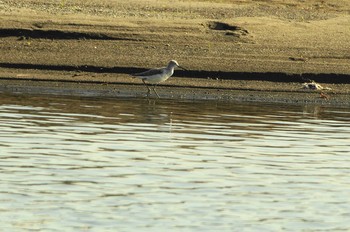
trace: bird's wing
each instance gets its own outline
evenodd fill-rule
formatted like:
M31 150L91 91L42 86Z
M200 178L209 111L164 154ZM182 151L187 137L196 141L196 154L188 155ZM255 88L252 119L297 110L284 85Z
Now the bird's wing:
M150 76L154 75L161 74L163 73L163 69L162 68L159 68L155 69L151 69L147 71L139 73L132 74L132 76L141 77L146 76Z

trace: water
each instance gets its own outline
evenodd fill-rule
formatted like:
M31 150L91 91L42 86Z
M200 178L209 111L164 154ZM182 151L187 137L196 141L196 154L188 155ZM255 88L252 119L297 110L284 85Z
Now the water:
M319 106L296 106L290 105L176 101L136 99L88 99L0 95L0 219L2 231L231 231L350 231L350 169L349 129L350 108L340 109Z

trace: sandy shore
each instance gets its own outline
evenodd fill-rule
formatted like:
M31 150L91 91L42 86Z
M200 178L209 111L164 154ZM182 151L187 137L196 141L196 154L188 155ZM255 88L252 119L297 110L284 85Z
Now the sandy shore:
M163 66L171 59L176 59L187 71L178 70L173 77L158 88L163 98L215 99L290 102L307 102L325 104L350 104L350 27L350 2L343 0L320 1L316 0L258 1L249 0L225 1L158 1L154 0L142 1L104 1L90 0L64 1L24 0L19 2L0 0L0 41L2 54L0 58L0 75L1 91L14 91L19 89L27 93L68 94L83 95L84 91L94 95L103 96L104 92L114 92L108 97L125 96L142 96L144 88L139 81L131 78L128 74L154 67ZM315 80L323 86L333 89L320 92L300 90L302 83L308 79Z

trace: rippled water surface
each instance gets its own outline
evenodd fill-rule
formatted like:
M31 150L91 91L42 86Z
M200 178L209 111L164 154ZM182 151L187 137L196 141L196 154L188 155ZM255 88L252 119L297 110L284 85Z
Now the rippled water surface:
M350 231L350 130L349 126L350 109L339 109L320 106L304 106L213 102L199 102L137 99L89 99L0 95L0 219L2 231L239 231Z

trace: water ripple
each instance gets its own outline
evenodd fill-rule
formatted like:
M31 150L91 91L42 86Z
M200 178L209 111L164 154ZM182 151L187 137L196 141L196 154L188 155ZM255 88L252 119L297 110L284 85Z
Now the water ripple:
M120 99L73 99L37 97L26 97L2 95L0 109L0 208L3 231L134 231L217 231L345 231L350 230L349 178L350 171L348 151L349 120L350 109L336 109L319 106L295 106L251 104L233 104L221 102L159 101Z

